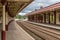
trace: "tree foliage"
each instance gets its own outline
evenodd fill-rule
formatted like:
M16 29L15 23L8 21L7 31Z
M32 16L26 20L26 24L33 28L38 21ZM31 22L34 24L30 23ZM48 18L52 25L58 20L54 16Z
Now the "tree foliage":
M26 17L27 16L20 15L16 15L16 17L14 18L19 19L25 19Z

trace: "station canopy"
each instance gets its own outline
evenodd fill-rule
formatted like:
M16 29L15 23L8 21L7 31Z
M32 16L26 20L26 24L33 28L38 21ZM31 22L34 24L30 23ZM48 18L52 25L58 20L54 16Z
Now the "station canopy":
M60 2L53 4L49 6L45 7L44 8L33 11L27 14L26 15L26 16L38 14L47 12L51 11L49 12L54 11L55 11L59 10L60 12Z
M34 0L4 0L3 1L6 1L6 13L7 11L9 15L13 17L17 15L15 14L17 14L23 10L21 9L23 9L33 1ZM2 0L0 2L0 17L2 14L2 10L3 6L1 2Z

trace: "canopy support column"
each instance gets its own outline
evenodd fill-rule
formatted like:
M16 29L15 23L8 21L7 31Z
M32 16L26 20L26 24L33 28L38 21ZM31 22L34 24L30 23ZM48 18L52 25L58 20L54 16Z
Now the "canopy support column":
M3 9L2 13L3 19L3 23L2 27L3 25L2 31L1 40L6 40L6 36L5 25L5 19L6 21L5 16L5 5L3 5Z

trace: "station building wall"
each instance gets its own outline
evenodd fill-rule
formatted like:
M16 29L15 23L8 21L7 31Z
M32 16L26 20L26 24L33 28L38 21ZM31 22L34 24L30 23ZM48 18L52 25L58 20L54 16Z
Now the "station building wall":
M57 12L56 15L56 24L59 24L60 26L60 12Z
M39 23L44 23L51 24L56 24L60 25L60 12L56 12L56 16L55 18L55 13L54 12L51 12L47 13L42 13L38 14L34 15L30 15L30 17L28 17L31 22L33 20L35 23L37 21ZM35 16L37 15L37 17ZM45 14L45 15L44 16L44 14ZM33 16L34 16L34 17L33 18ZM31 21L31 19L32 19L32 20ZM49 23L49 22L50 22L51 23ZM55 22L56 22L57 23L55 23Z

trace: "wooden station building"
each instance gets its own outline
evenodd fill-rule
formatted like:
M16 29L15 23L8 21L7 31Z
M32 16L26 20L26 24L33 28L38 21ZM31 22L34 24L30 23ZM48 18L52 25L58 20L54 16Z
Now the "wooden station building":
M45 23L50 24L55 24L56 26L56 24L60 25L60 2L55 4L54 4L41 9L37 10L34 11L27 14L25 15L27 16L29 21L41 23L43 23L47 24Z

